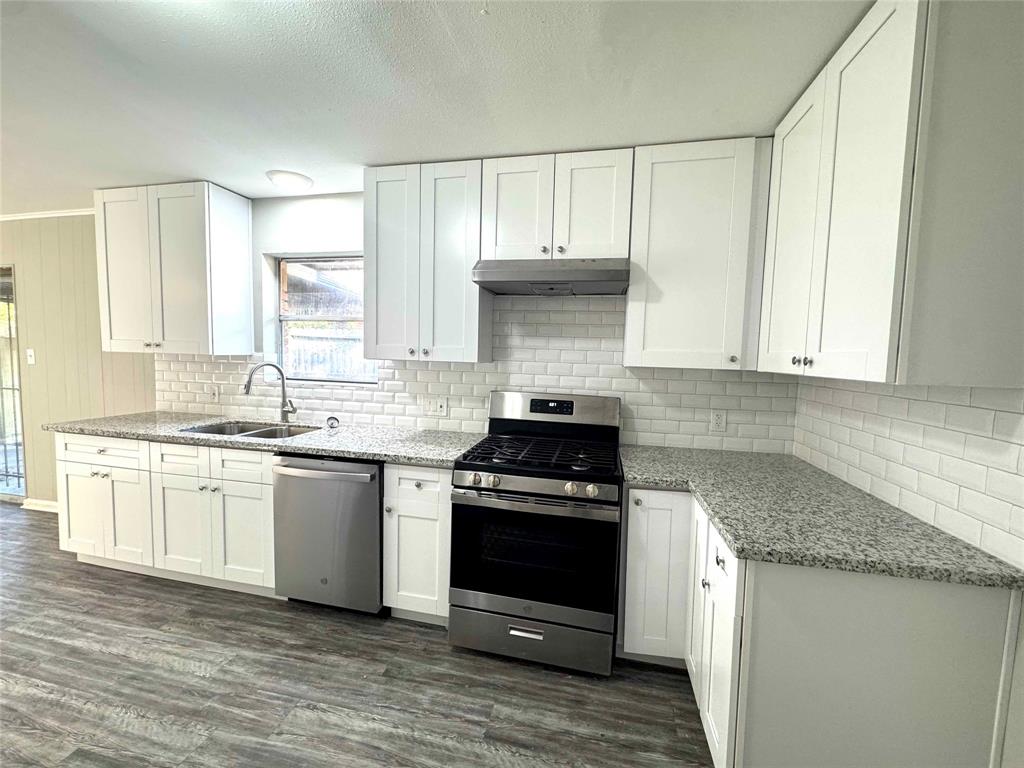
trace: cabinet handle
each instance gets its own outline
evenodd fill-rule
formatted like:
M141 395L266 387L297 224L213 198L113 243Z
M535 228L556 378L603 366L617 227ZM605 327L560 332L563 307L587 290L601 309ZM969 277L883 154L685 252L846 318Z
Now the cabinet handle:
M429 349L425 348L424 347L421 351L424 357L429 356Z
M414 356L415 354L415 348L410 347L408 350L408 352L410 356Z
M106 449L104 448L97 448L96 451L97 454L104 454L106 453Z
M414 483L414 487L418 490L422 488L422 482L420 481L415 481Z
M540 248L540 252L543 254L548 254L550 249L547 245L542 245Z
M813 358L807 357L805 356L802 361L802 364L807 367L809 367L814 364L813 363Z
M702 578L701 580L701 584L702 588L707 589L710 587L710 583L705 579L707 578Z
M732 355L728 358L730 362L734 363L738 362L738 356L736 355Z
M389 505L390 506L385 506L384 510L387 514L391 514L393 512L393 508Z
M205 491L207 488L207 486L205 485L199 485L198 488L199 491Z
M642 504L642 500L639 496L634 499L634 505L637 506L641 506Z
M792 364L795 365L799 365L801 361L799 356L793 356L791 360Z
M566 250L565 246L561 245L559 245L556 249L558 253L565 254Z

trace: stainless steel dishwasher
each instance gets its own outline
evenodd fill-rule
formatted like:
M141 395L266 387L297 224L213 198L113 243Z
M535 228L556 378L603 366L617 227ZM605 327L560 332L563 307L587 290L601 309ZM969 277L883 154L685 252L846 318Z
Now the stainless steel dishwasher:
M274 493L275 591L281 596L369 612L378 612L382 606L381 535L381 469L379 464L358 463L353 461L279 455L273 459Z

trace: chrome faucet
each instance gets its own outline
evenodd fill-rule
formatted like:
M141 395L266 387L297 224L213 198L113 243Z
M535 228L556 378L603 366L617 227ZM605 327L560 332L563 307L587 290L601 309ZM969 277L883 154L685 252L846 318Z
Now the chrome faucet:
M281 408L280 413L282 422L287 423L291 414L295 414L297 410L291 400L287 398L286 387L286 378L283 369L278 365L272 362L264 362L256 365L250 371L246 382L243 388L243 394L250 395L254 374L263 367L270 367L276 370L279 374L281 385Z

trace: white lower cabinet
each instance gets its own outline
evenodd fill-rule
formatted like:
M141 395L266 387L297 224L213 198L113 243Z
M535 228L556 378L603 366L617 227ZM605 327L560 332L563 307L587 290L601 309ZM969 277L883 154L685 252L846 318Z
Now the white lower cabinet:
M625 610L623 648L625 652L681 659L685 656L685 646L691 525L691 497L689 493L631 490L629 494L626 567Z
M153 559L149 494L149 473L132 469L58 461L59 546L63 550L145 565L152 565Z
M210 498L212 521L212 575L217 578L271 588L274 584L273 486L247 482L212 480Z
M451 491L450 472L438 469L389 465L385 468L384 531L383 540L384 606L444 617L448 615L449 570L450 564Z
M213 576L212 527L211 522L210 481L206 479L158 473L152 473L152 502L155 567L194 575Z

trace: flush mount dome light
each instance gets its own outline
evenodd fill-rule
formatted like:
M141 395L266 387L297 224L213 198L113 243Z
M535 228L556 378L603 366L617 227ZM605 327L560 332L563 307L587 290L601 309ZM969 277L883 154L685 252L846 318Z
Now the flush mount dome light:
M266 174L269 180L276 186L286 191L290 191L295 192L307 190L313 185L313 180L309 177L299 173L285 170L270 170Z

